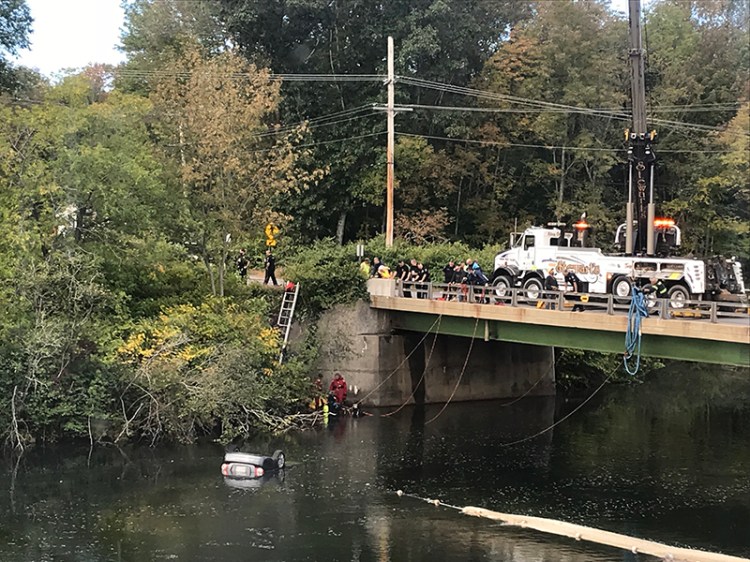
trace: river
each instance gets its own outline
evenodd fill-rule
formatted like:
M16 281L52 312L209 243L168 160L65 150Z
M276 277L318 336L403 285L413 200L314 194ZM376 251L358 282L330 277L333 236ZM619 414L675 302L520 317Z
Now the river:
M219 471L223 448L212 443L186 447L60 447L32 450L19 459L0 460L5 492L0 497L0 559L4 561L144 561L148 560L223 561L459 561L569 562L654 560L610 548L501 525L394 493L398 490L460 506L472 505L507 512L551 517L672 544L750 557L750 372L692 365L667 368L641 384L605 388L577 412L545 434L514 446L503 445L543 430L578 406L581 400L524 399L511 404L500 401L452 404L440 414L441 407L405 408L393 416L342 419L322 429L253 442L248 448L269 453L282 447L289 465L284 474L262 481L257 488L239 488L226 484Z

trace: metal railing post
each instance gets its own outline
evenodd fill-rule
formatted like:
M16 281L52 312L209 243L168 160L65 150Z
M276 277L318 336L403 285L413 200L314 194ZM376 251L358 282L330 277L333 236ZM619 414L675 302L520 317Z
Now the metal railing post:
M718 321L718 304L716 301L712 301L714 302L711 302L710 315L710 322L713 323L717 323Z
M613 295L609 294L607 298L607 314L610 315L614 315L614 302Z
M659 299L659 317L663 319L669 319L668 307L668 303L669 303L668 299Z
M433 284L431 281L429 284L428 282L427 293L427 298L428 300L432 300L433 298Z
M514 288L511 288L511 306L513 307L517 307L518 305L518 289Z

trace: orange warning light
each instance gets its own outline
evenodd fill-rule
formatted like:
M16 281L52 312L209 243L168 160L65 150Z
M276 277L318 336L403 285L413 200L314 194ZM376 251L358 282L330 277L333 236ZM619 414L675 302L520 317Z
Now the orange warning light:
M574 224L574 228L578 229L579 230L584 230L589 228L589 224L587 222L583 221L579 221Z
M668 218L656 218L654 221L654 228L667 228L674 227L675 223L674 219Z

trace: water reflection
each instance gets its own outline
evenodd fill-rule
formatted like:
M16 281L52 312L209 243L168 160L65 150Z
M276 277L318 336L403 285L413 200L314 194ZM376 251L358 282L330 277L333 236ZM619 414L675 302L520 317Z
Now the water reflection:
M74 560L404 560L601 561L637 559L618 551L508 527L395 495L397 488L450 503L558 518L676 544L715 550L741 556L750 556L750 402L750 376L670 370L644 385L609 389L552 432L512 448L503 445L546 428L578 404L542 398L526 399L511 405L495 402L450 405L433 423L427 424L440 407L406 408L394 416L339 419L322 430L252 443L253 451L284 449L288 464L284 473L246 486L224 480L219 471L224 451L219 445L167 448L79 449L36 450L0 466L8 477L5 496L0 497L0 561Z

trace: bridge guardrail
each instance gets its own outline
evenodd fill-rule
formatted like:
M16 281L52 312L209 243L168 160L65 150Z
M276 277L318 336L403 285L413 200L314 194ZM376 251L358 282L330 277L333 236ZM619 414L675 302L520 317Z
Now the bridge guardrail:
M502 292L491 285L472 285L471 284L406 282L397 279L394 296L434 300L444 300L469 303L517 307L522 306L533 306L539 308L562 310L579 305L587 311L602 311L609 315L628 312L633 297L616 297L610 294L598 294L518 288L502 289ZM723 301L682 300L676 303L667 299L655 299L649 299L649 308L652 315L665 319L677 318L699 320L708 320L712 323L717 323L722 319L738 318L750 320L750 310L747 303Z

